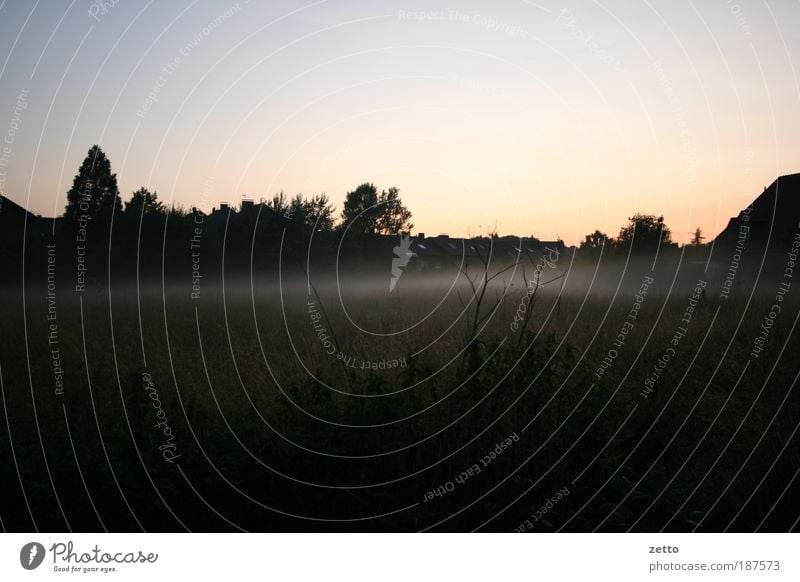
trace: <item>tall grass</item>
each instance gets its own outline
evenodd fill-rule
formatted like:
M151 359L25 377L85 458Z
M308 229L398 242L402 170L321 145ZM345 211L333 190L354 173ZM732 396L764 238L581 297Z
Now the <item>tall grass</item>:
M643 386L680 322L695 273L683 276L670 292L670 276L664 276L645 301L626 342L600 380L595 374L629 312L642 270L633 269L617 290L617 272L592 288L590 275L568 279L560 300L555 288L538 292L522 341L509 327L525 290L524 280L507 278L488 289L495 311L473 335L469 287L448 277L409 274L395 293L368 291L365 280L345 284L341 299L334 282L318 282L319 292L310 294L302 278L271 285L227 282L225 291L208 284L200 301L191 301L183 287L145 289L137 299L134 287L96 289L81 296L59 289L57 324L66 391L55 394L44 297L40 288L28 288L23 306L21 291L6 291L2 305L3 333L0 339L4 408L0 444L3 475L0 514L7 529L145 530L322 530L513 529L536 512L549 497L567 485L572 493L533 525L535 530L747 530L787 530L797 518L795 473L800 465L794 432L797 425L795 300L787 302L760 359L748 357L769 301L769 291L749 300L746 291L723 303L709 291L650 397L641 397ZM324 328L337 334L339 350L354 362L405 362L389 370L361 370L328 353L308 314L309 300L325 305ZM520 438L475 476L428 502L424 496L482 460L512 433ZM175 440L178 460L167 463L158 447L166 442L141 376L150 374Z

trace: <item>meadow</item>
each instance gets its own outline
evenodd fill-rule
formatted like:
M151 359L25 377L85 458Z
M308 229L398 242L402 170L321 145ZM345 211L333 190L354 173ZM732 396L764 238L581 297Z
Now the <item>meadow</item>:
M0 452L3 474L0 515L6 531L140 531L227 530L272 531L784 531L797 527L800 455L797 445L797 296L787 293L758 358L752 354L781 278L743 267L728 299L721 296L727 263L710 264L680 256L653 265L650 260L563 262L541 274L542 287L530 286L530 272L506 271L475 291L466 275L480 282L481 270L408 271L390 294L388 264L350 266L337 272L330 263L305 273L295 269L204 279L199 297L192 299L192 277L180 273L165 282L92 279L81 294L60 280L49 308L46 285L39 282L3 290L0 343L3 411Z

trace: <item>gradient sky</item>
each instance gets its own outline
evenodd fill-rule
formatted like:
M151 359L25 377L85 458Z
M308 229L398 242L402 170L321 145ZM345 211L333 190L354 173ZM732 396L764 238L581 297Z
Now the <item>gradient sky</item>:
M712 237L777 176L800 171L800 3L742 1L667 2L388 1L224 2L175 0L171 2L6 0L0 4L0 130L6 151L1 184L4 195L46 217L61 213L72 179L91 144L99 143L111 160L125 201L141 184L158 191L160 199L209 210L223 200L236 204L244 195L258 199L278 192L328 193L340 211L345 193L366 180L384 189L395 185L414 214L415 232L462 234L488 231L578 241L595 227L614 235L634 211L662 214L680 242L698 225ZM18 105L20 92L27 91L24 111Z

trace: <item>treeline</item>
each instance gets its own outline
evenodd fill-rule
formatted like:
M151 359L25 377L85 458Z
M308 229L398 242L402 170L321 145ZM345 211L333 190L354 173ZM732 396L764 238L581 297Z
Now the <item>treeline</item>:
M398 189L393 187L380 192L372 183L364 183L347 194L340 220L336 219L336 210L325 193L306 197L301 194L290 197L281 192L268 200L255 203L251 200L243 201L240 212L255 210L264 215L263 220L274 223L293 231L326 234L339 230L348 230L361 234L391 235L409 231L414 225L410 223L411 213L403 204ZM193 209L189 211L179 206L166 207L158 198L157 192L142 187L135 191L127 202L122 202L116 176L112 171L110 161L100 147L95 145L88 152L75 177L68 193L64 217L68 222L114 222L153 216L171 217L174 221L204 214L201 210ZM219 211L234 215L238 211L223 204Z
M627 255L630 251L639 254L646 253L678 251L678 243L673 241L671 229L665 224L663 216L638 213L629 218L616 237L611 237L598 230L585 236L579 247L579 254L590 258L594 258L602 253L612 256ZM703 248L705 238L699 226L693 233L690 243L683 246L692 250L699 250Z
M141 186L124 202L110 160L97 144L89 150L72 182L63 216L50 220L42 219L32 224L2 224L6 233L27 233L25 249L21 236L7 236L0 259L11 280L26 265L25 271L37 270L58 247L59 272L74 274L78 256L99 278L109 271L128 278L162 278L178 273L185 276L186 265L203 263L205 277L214 277L226 270L265 269L272 273L279 264L300 266L307 258L327 260L337 254L340 261L363 264L371 258L392 256L395 236L412 230L412 212L403 204L397 187L380 190L372 183L364 183L347 193L340 214L326 194L287 196L282 192L262 201L244 200L238 208L223 204L208 213L198 209L164 204L156 192ZM621 257L632 251L639 253L667 252L678 248L661 216L635 214L613 239L599 230L587 235L578 250L578 258ZM702 248L703 235L698 228L690 246Z
M245 200L239 210L224 205L220 210L232 216L255 210L259 212L259 219L280 230L286 229L292 233L325 235L339 231L364 235L394 235L410 231L413 227L411 220L412 214L404 205L395 186L380 192L372 183L365 183L347 193L341 214L337 217L335 208L325 193L306 197L301 194L289 197L282 192L258 203ZM179 206L166 207L158 198L157 193L142 187L134 192L125 203L121 199L116 176L111 170L110 161L100 147L96 145L89 150L68 193L64 217L75 223L82 219L97 221L110 220L113 214L115 221L142 220L155 216L169 217L175 222L203 212L193 209L189 211ZM612 237L598 230L585 236L579 248L587 252L597 249L625 249L632 245L642 248L675 246L670 228L665 224L663 216L636 213L620 230L618 236ZM689 246L701 246L705 237L697 227Z
M4 224L7 230L16 232L18 241L3 250L4 271L13 275L23 269L34 277L50 255L59 255L58 274L73 276L78 266L99 277L105 277L108 272L129 278L158 278L185 273L187 266L203 264L203 277L218 277L222 271L252 268L274 270L280 257L291 267L309 256L326 258L334 254L347 232L345 245L349 260L360 260L386 245L391 255L391 243L381 239L412 229L411 213L402 202L397 187L379 191L374 184L364 183L347 193L343 210L339 214L326 194L287 196L282 192L262 201L243 200L238 209L223 203L208 213L200 209L164 204L157 192L141 186L124 202L110 161L101 148L95 144L88 152L72 182L63 216L51 220L41 219L32 223ZM371 239L371 245L362 244L365 238ZM27 234L24 248L22 232Z

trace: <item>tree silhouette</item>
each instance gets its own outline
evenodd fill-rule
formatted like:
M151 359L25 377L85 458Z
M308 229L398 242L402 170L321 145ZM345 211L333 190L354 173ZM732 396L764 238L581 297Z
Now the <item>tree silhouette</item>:
M610 246L611 239L604 233L596 229L593 233L586 235L584 241L582 241L580 247L583 249L598 249L606 246Z
M301 194L296 194L290 201L288 205L288 214L287 216L291 225L295 228L301 229L306 226L308 217L307 214L308 206Z
M370 183L364 183L359 186L353 191L347 193L344 204L342 214L342 227L349 227L352 232L366 234L370 234L374 232L375 228L375 216L377 209L378 195L376 187Z
M665 225L663 216L658 216L638 213L631 217L627 225L622 228L616 242L620 247L625 248L631 245L638 249L649 248L654 248L660 244L665 245L671 243L671 230Z
M331 232L334 227L334 217L335 209L330 203L327 195L323 193L315 196L306 201L306 218L309 226L317 232Z
M268 207L285 220L290 228L303 229L312 229L318 232L331 232L334 227L334 210L326 194L316 195L306 199L300 193L289 199L282 191L265 204Z
M411 212L403 205L397 188L392 187L379 193L373 183L363 183L353 191L347 193L342 214L343 225L358 234L379 234L388 235L410 230L414 226L410 222Z
M287 216L290 208L290 200L285 195L282 190L266 203L266 206L275 212L278 216Z
M125 204L125 213L132 213L139 215L143 213L147 214L164 212L163 204L159 201L156 192L151 192L143 186L133 193L131 199Z
M67 195L67 205L65 209L65 217L72 220L84 219L89 220L95 219L101 216L108 216L115 205L120 209L121 203L116 175L111 172L110 162L103 151L98 145L94 145L88 152L79 170Z
M415 226L410 222L412 214L402 203L399 197L399 191L396 187L392 187L387 190L380 193L378 200L378 213L376 219L376 231L378 234L393 235L409 231Z
M697 227L693 234L690 244L692 246L698 246L702 245L705 238L702 233L701 227Z

